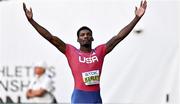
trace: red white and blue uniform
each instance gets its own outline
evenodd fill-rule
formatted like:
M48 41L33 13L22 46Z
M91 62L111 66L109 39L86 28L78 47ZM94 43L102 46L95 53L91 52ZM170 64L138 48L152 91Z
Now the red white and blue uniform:
M66 56L70 67L73 75L75 84L74 89L72 96L72 103L102 103L102 101L100 95L100 87L99 83L102 69L104 58L106 54L106 45L104 44L98 46L90 52L83 52L80 50L69 44L66 44L66 48L65 55Z

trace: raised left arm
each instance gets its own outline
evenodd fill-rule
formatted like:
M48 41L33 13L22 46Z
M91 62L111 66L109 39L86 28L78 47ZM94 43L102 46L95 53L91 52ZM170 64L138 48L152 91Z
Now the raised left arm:
M132 30L144 14L146 10L147 5L147 1L145 0L146 1L141 1L140 7L138 9L136 6L135 11L135 16L133 20L126 26L115 36L110 39L106 44L107 50L106 49L106 54L107 54L112 51L114 47L128 35Z

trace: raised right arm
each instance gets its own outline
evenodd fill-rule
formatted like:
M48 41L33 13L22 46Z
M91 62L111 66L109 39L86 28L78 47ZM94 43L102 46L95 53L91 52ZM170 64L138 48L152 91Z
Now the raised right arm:
M36 29L38 33L51 43L60 51L63 53L65 53L66 45L62 40L57 37L52 35L50 32L40 25L35 21L33 19L33 15L31 7L30 10L27 9L25 3L23 3L23 8L26 16L31 25Z

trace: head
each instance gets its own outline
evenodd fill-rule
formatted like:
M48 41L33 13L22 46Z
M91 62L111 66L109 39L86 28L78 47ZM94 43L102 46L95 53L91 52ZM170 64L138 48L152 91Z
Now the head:
M43 75L45 73L46 69L46 63L44 62L39 62L35 64L34 67L34 73L39 76Z
M37 67L34 68L34 71L36 75L40 76L44 74L45 72L45 68L37 66Z
M88 27L86 26L84 26L80 28L77 32L77 40L80 44L81 46L85 46L88 45L86 46L91 45L92 41L94 41L92 34L92 30Z

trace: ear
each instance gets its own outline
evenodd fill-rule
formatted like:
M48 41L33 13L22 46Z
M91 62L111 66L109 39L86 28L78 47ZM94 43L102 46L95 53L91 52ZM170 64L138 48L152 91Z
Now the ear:
M92 36L92 41L94 41L94 38Z

